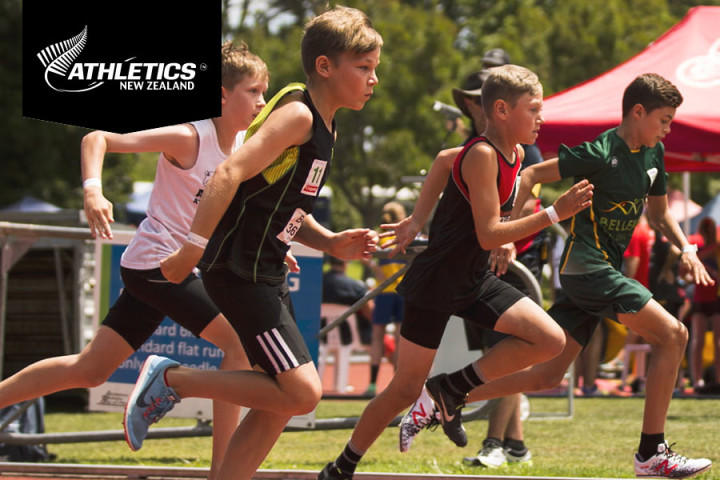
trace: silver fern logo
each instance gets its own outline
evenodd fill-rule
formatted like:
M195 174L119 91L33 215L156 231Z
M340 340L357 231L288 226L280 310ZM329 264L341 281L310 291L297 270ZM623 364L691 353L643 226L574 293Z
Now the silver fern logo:
M120 62L77 62L78 58L88 43L88 29L87 24L80 33L69 39L52 44L40 51L37 56L45 69L44 75L46 84L57 92L86 92L99 87L109 81L117 82L119 90L195 90L196 63L132 62L137 57L132 57ZM207 69L206 64L200 64L198 68L202 71ZM71 89L79 82L83 85Z
M87 41L87 25L79 34L67 40L56 43L49 46L40 51L37 56L45 68L45 81L49 87L56 91L63 92L83 92L91 90L100 86L105 82L100 82L94 81L85 88L71 90L55 87L51 81L51 74L66 78L70 69L79 55L85 48Z

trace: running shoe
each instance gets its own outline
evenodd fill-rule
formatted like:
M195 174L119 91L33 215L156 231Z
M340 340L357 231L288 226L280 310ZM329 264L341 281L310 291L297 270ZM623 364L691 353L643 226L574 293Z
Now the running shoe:
M524 450L514 450L506 446L503 449L508 463L517 465L520 464L525 464L532 465L532 454L528 448L524 448Z
M505 465L508 461L501 441L494 438L486 438L483 442L482 447L476 456L470 457L466 457L462 460L467 464L474 466L479 466L489 468L497 468Z
M427 380L425 385L430 396L433 400L438 413L439 420L446 435L459 447L465 447L467 444L467 436L461 420L461 411L465 404L465 399L468 395L459 395L451 393L443 386L445 378L449 375L444 373L430 378Z
M411 443L421 430L427 427L435 426L439 424L437 417L440 413L435 409L435 405L424 385L419 397L408 412L402 419L400 423L399 438L399 447L401 452L405 452L409 451Z
M145 362L126 406L123 422L126 440L132 451L136 451L140 449L148 431L150 425L158 421L178 403L180 399L176 392L165 383L165 373L168 368L177 367L179 363L171 359L154 355L150 355Z
M673 447L665 442L657 445L657 453L645 461L641 461L637 453L634 458L636 477L641 478L672 479L680 479L693 477L710 469L713 463L708 459L690 459L680 455L670 449Z
M353 475L344 473L336 466L334 462L329 462L318 475L318 480L352 480Z

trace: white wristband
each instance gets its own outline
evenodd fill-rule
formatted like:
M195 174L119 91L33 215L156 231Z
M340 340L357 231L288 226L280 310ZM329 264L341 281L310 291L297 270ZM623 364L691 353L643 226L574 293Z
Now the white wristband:
M552 224L558 223L560 219L554 207L554 206L551 205L545 209L545 211L550 219Z
M96 177L90 177L92 178L88 178L82 182L82 185L84 189L92 186L102 188L102 186L101 179Z
M696 244L687 244L689 245L685 245L682 249L682 253L694 253L698 251L698 248Z
M187 237L187 242L199 247L205 249L208 243L208 239L205 238L190 231Z

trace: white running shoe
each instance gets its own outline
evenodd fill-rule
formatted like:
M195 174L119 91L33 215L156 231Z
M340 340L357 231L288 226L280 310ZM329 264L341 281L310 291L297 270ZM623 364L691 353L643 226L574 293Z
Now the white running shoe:
M672 447L665 442L657 445L657 453L645 461L641 461L636 453L634 457L635 471L636 477L641 478L672 479L680 479L693 477L710 469L713 463L708 459L690 459L680 455L670 449Z
M511 464L532 464L532 455L529 449L525 448L525 452L512 450L508 447L504 447L504 452L507 462Z
M479 466L489 468L497 468L507 464L507 458L502 443L496 439L492 438L488 438L483 441L482 448L475 457L466 457L463 459L465 463L474 466Z
M423 386L420 396L415 402L412 407L400 422L399 439L399 447L401 452L405 452L409 451L411 443L421 430L427 427L440 424L437 418L438 413L435 407L434 402L428 393L427 389Z

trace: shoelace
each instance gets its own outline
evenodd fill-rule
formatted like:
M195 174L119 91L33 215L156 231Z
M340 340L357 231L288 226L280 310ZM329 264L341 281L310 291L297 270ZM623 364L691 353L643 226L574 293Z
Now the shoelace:
M165 414L169 411L171 406L175 403L174 398L170 397L161 397L153 400L149 407L143 413L144 418L152 424L157 422L164 417Z
M672 458L674 460L679 463L687 463L688 459L685 457L672 450L672 448L675 444L674 442L673 444L667 445L665 451L663 455L668 458Z

